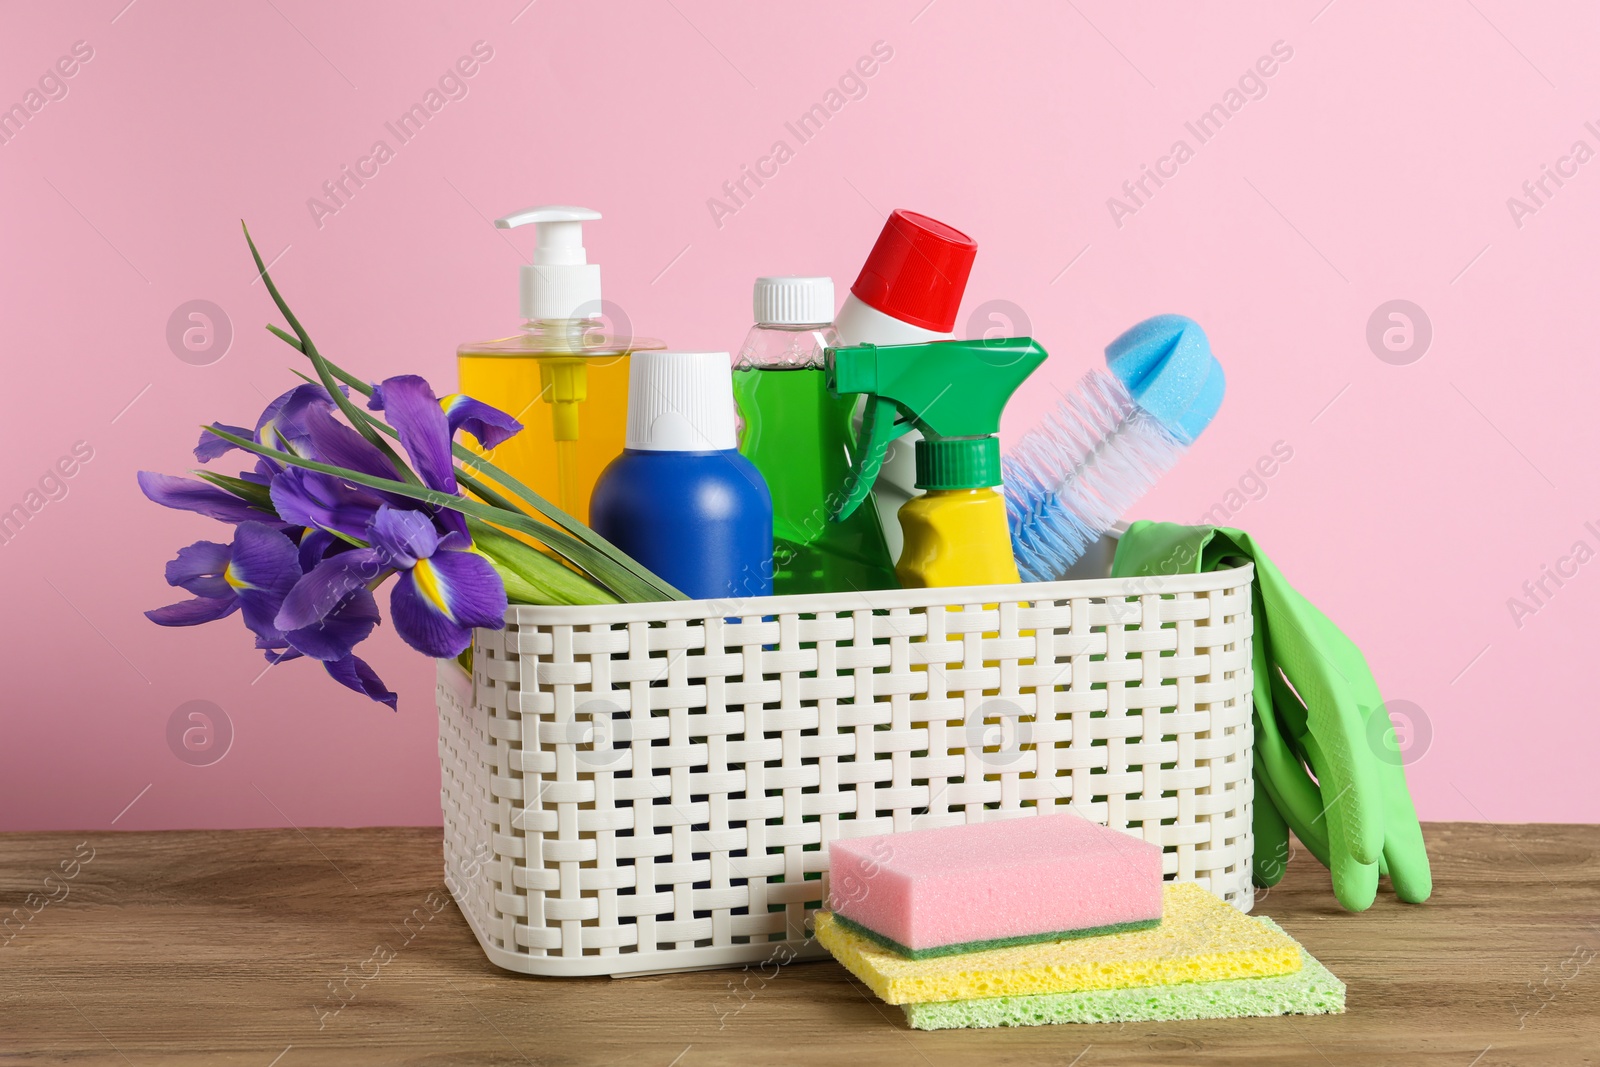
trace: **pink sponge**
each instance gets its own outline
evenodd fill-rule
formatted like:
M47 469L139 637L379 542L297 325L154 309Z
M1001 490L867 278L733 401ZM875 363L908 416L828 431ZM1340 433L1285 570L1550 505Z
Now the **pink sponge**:
M864 935L913 959L1009 945L1149 927L1159 923L1162 913L1162 852L1160 847L1098 825L1070 812L835 841L830 844L830 902L838 918Z

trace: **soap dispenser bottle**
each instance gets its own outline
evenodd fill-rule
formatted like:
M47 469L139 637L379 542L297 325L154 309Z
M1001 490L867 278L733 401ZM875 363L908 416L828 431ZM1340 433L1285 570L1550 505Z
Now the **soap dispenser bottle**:
M538 242L531 261L520 268L522 329L511 336L459 346L457 353L460 391L514 415L526 428L487 455L496 466L580 521L588 523L590 497L598 475L624 448L630 352L666 347L660 340L607 333L601 318L600 266L587 262L581 225L601 218L599 213L579 206L537 206L495 220L501 230L534 223Z

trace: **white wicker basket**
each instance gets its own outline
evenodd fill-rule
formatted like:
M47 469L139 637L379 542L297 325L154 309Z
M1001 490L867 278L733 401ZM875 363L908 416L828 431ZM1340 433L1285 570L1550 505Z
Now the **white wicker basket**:
M805 933L808 917L828 895L826 844L839 838L1025 815L1061 806L1164 847L1167 878L1193 880L1248 912L1252 892L1251 568L1202 575L768 598L736 604L686 602L562 608L512 607L504 631L478 631L472 680L453 662L440 663L438 692L446 880L491 961L506 969L540 975L614 975L732 965L817 952Z

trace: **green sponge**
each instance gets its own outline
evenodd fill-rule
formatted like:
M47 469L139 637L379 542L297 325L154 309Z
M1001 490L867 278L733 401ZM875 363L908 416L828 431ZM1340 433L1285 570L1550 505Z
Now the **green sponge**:
M911 1027L922 1030L1044 1025L1048 1024L1162 1021L1302 1014L1337 1014L1345 1011L1345 985L1301 947L1302 969L1281 975L1126 988L1084 990L1075 992L905 1004L901 1006ZM1255 920L1282 934L1282 930L1266 917Z
M833 920L838 926L872 942L889 949L908 959L919 960L1028 945L1152 929L1160 926L1160 918L1012 937L952 944L918 950L912 949L847 918L836 914Z

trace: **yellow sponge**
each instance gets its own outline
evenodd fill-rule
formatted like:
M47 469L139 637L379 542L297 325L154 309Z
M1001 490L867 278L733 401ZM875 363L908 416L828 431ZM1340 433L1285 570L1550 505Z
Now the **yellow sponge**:
M887 1004L906 1004L1158 985L1289 974L1302 967L1299 945L1280 930L1252 920L1194 883L1166 885L1161 926L1151 929L916 960L908 959L845 928L826 912L816 914L816 939Z

